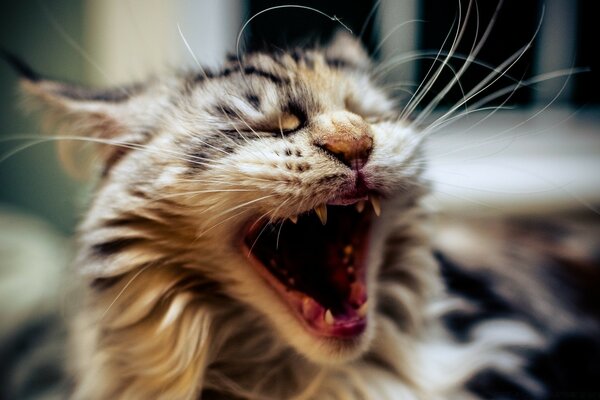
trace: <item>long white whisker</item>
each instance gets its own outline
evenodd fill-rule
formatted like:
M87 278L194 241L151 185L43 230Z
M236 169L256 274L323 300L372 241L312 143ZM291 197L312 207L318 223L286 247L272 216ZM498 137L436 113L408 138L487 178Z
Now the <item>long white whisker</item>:
M206 76L206 74L195 54L193 51L186 38L182 31L181 27L179 23L177 23L177 26L179 34L186 48L196 64Z
M135 274L125 285L119 292L117 295L105 310L102 314L100 318L102 320L118 300L129 287L137 277L138 277L145 271L154 264L149 263L138 271Z
M39 5L46 17L53 27L67 43L70 46L74 49L97 71L109 82L111 82L112 78L77 42L73 38L68 32L66 32L48 8L47 5L40 0L37 0ZM121 91L128 96L132 93L124 87L120 86L117 89Z
M458 7L459 11L458 20L457 31L448 54L441 63L434 74L430 79L427 79L427 74L423 82L427 81L422 90L418 89L417 94L407 105L402 113L401 118L403 121L408 116L412 114L415 109L433 86L443 71L445 66L448 65L449 61L454 53L466 30L467 22L461 27L462 13L462 8L461 1L458 0ZM469 0L465 17L465 21L468 21L473 3L473 0ZM442 45L443 47L447 39L447 37Z
M381 0L377 0L373 6L371 10L364 21L358 36L359 39L362 39L364 33L368 24L375 14L380 6ZM376 51L373 52L376 53Z
M487 27L478 43L474 45L468 56L467 60L463 64L457 75L443 89L423 110L413 122L413 126L415 126L422 122L439 103L452 88L464 73L471 66L471 60L475 59L485 44L491 32L499 13L499 12L504 0L500 0L497 5L496 9ZM456 105L459 107L466 103L471 97L473 92L479 89L474 89L469 92L464 100ZM476 84L476 88L482 87L485 83ZM524 54L524 50L517 58L515 62ZM496 80L500 78L502 74L497 76ZM489 76L496 76L492 72ZM505 70L502 66L498 69ZM455 109L456 106L452 108Z

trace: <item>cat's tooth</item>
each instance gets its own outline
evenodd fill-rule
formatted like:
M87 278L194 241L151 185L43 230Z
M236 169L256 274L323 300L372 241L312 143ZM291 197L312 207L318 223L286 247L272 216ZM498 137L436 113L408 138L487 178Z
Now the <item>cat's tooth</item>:
M381 208L380 201L379 197L375 195L370 195L369 197L369 201L370 201L374 211L377 216L380 216L381 212Z
M292 216L290 216L289 219L292 223L297 224L298 218L298 216L296 215Z
M349 256L350 255L352 254L354 250L352 245L346 245L343 249L344 254Z
M303 298L302 308L302 312L305 318L309 320L315 320L320 314L320 306L312 299L308 297Z
M363 318L367 315L368 307L368 302L364 302L359 308L357 311L358 316L362 318Z
M332 325L335 323L335 319L330 309L327 309L326 313L325 314L325 321L328 325Z
M325 225L327 221L327 208L325 204L320 204L319 206L315 207L315 212L319 218L323 225Z
M362 213L365 207L365 201L363 200L361 200L357 202L355 206L358 213Z

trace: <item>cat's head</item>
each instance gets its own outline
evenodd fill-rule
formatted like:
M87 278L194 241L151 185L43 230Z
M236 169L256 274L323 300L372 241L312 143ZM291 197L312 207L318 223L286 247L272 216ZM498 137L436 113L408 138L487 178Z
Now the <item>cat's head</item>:
M348 360L361 354L369 347L377 325L377 295L385 241L390 225L414 204L422 188L419 177L422 163L418 157L420 137L401 119L391 98L372 80L370 60L358 42L347 35L339 35L331 45L322 48L276 53L252 53L230 59L219 71L198 71L111 90L93 90L43 79L26 70L23 85L30 97L43 104L47 114L59 122L61 135L88 138L98 145L102 168L93 204L80 230L81 249L78 267L94 279L119 277L138 270L180 268L196 272L215 284L215 290L270 322L279 337L309 359L324 363ZM144 283L126 289L139 297L144 289ZM164 319L176 318L177 308Z

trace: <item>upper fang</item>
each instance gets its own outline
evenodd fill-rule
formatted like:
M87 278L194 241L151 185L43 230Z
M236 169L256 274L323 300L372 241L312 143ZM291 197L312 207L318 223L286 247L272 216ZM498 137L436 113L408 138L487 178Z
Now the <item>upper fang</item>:
M290 216L289 219L292 223L297 224L298 218L298 216L296 215L292 216Z
M381 208L380 201L379 197L375 195L370 195L369 198L369 200L371 203L374 211L377 216L380 216L381 212Z
M322 224L325 225L327 221L327 208L325 204L321 204L316 207L315 208L315 212L319 218Z
M362 213L365 207L365 201L363 200L361 200L356 203L356 210L359 212L357 213Z

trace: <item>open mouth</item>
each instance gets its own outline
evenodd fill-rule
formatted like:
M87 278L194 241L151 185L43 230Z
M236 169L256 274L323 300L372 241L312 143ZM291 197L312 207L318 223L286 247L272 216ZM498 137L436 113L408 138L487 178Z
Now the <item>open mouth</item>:
M350 339L359 335L365 330L368 307L366 280L366 263L371 227L374 216L379 214L379 199L375 196L370 196L371 207L363 200L342 202L344 205L322 205L309 212L274 222L252 221L244 234L244 248L258 272L284 300L307 329L318 336Z

